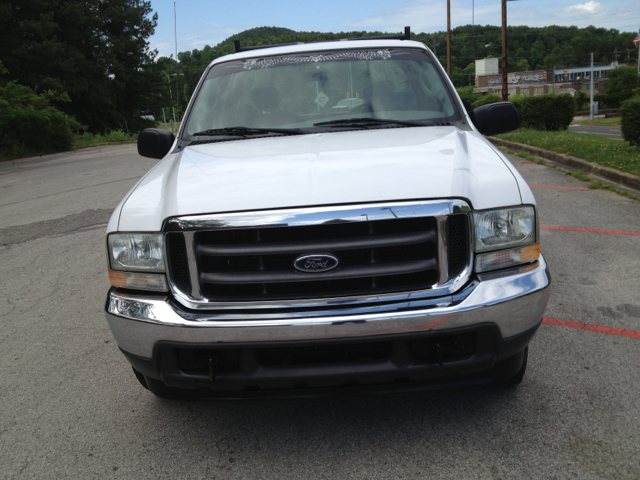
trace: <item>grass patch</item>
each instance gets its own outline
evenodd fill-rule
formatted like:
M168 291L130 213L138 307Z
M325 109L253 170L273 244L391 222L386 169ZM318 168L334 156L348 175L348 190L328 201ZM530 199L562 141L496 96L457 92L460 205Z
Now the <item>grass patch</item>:
M524 151L521 151L514 153L518 156L524 159L528 160L532 162L536 162L536 157Z
M97 135L87 132L81 135L75 135L73 147L75 149L85 147L95 146L107 144L113 144L132 143L137 141L137 134L133 135L130 135L120 130L116 130L104 135Z
M599 189L608 190L622 196L635 200L640 201L640 197L619 189L611 185L605 184L599 180L593 181L581 170L574 172L569 171L555 165L549 163L543 159L534 157L522 151L518 152L514 152L504 147L500 147L500 150L504 152L517 155L524 158L531 157L535 160L535 163L552 168L568 176L571 176L583 182L590 182L589 189Z
M574 120L571 124L578 125L584 125L617 126L621 126L621 117L614 117L612 118L608 118L594 119L594 121L579 119L581 120Z
M90 133L76 134L73 139L73 144L71 148L73 150L84 147L98 146L100 145L133 143L137 141L137 134L130 135L120 130L116 130L104 135L95 135ZM9 151L0 151L0 161L11 160L23 158L32 157L61 152L61 150L50 149L44 150L29 149L22 147L14 148Z
M635 175L640 175L640 147L633 147L623 141L592 135L581 134L568 131L540 131L528 129L519 129L513 132L496 137L509 141L530 145L559 153L566 154Z
M570 172L566 171L565 173L566 175L570 175L578 179L579 180L586 182L590 182L592 180L581 170L576 171L578 172Z
M599 189L608 190L613 192L619 195L635 200L640 201L640 197L619 189L613 186L605 184L598 180L599 181L592 181L588 188L593 189Z
M180 127L181 123L177 122L176 124L168 123L164 123L160 123L159 122L155 128L162 129L170 130L173 128L174 133Z

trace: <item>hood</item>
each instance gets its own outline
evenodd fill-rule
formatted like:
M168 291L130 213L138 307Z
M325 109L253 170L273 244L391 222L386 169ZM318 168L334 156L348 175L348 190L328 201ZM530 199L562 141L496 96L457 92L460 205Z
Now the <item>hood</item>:
M165 157L136 185L122 205L118 227L119 231L160 231L164 219L174 216L310 206L400 201L419 199L458 198L467 199L475 210L522 203L516 175L478 132L460 130L455 127L410 127L260 138L190 146L180 153Z

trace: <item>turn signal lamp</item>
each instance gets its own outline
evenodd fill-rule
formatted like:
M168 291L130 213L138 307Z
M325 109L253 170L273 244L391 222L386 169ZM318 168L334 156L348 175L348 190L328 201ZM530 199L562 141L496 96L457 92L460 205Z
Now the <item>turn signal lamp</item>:
M540 242L527 246L498 251L485 254L477 255L475 263L475 271L479 273L531 263L537 261L540 255Z

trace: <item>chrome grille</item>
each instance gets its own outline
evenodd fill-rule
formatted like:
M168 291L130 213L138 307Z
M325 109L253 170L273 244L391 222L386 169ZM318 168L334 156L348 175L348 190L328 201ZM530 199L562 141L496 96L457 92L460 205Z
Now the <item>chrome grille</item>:
M437 243L437 224L434 217L291 227L259 228L197 232L194 238L201 290L204 297L214 301L252 301L294 298L314 298L330 296L344 296L425 288L436 283L438 278ZM295 259L306 254L333 254L341 262L335 270L319 273L298 272L294 267Z
M215 216L187 217L171 220L165 225L170 281L180 300L193 302L194 308L253 304L286 306L288 302L303 302L335 298L377 298L386 294L442 290L442 294L452 291L453 282L468 277L471 261L468 210L463 202L442 202L422 204L393 204L389 206L339 207L309 214L307 209L280 211L259 212ZM311 273L298 271L293 264L301 256L322 254L337 257L339 266L329 271Z

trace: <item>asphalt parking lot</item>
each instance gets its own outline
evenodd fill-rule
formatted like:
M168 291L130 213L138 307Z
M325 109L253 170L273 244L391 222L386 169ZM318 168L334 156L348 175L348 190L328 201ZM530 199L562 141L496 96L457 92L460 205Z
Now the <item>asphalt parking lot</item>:
M0 466L1 478L401 478L640 478L640 203L607 191L586 189L587 184L550 168L509 156L535 191L541 219L542 250L550 266L553 282L545 320L531 346L527 376L518 388L483 387L419 393L277 401L186 403L158 400L140 386L114 342L103 316L103 303L109 286L104 255L104 229L110 213L130 187L156 162L138 156L133 145L100 148L0 164Z

